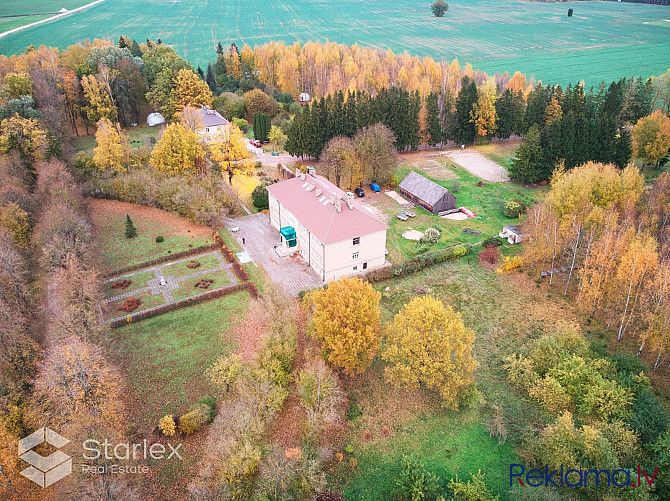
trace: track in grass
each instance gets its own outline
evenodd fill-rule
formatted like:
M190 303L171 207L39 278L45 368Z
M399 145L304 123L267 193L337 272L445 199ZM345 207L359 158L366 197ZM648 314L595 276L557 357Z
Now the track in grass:
M450 60L454 58L490 73L518 70L547 82L566 84L584 79L588 85L630 74L648 76L663 73L670 65L667 48L670 41L670 30L662 24L668 17L668 8L663 6L608 2L582 2L573 6L575 15L567 19L567 7L564 3L520 2L513 0L476 0L466 3L452 3L445 19L432 17L428 4L410 4L402 0L332 0L267 0L214 2L206 0L175 1L163 0L119 0L104 2L67 18L37 26L0 39L0 54L23 52L28 45L46 44L63 48L82 39L107 38L116 40L121 33L139 40L162 38L193 64L203 66L215 58L215 43L246 43L252 46L278 40L288 43L329 40L348 44L359 43L367 46Z

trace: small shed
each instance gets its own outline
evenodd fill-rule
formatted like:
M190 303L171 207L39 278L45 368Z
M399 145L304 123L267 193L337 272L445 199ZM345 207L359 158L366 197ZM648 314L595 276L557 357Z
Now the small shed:
M509 243L512 244L520 243L523 239L522 236L521 225L505 225L499 235L500 238L506 238Z
M308 93L304 92L303 92L299 94L298 101L301 103L306 103L310 101L310 96Z
M161 113L156 112L149 114L147 117L147 124L152 127L153 127L160 124L165 123L165 119L163 115Z
M296 247L297 242L296 233L295 229L291 226L285 226L280 229L281 239L282 243L288 247Z
M401 195L432 213L436 214L440 212L456 208L456 197L445 188L419 174L415 171L411 171L401 182L399 185Z

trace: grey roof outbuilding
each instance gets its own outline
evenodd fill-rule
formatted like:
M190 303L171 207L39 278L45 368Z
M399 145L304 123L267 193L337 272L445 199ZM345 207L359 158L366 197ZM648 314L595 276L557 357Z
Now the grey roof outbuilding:
M456 197L445 188L421 175L415 171L411 171L399 184L400 191L402 195L434 214L443 211L452 209L456 207Z

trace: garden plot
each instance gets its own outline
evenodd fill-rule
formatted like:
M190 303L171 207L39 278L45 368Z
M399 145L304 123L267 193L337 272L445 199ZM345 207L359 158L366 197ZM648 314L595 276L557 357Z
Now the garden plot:
M442 154L474 175L483 179L489 182L504 182L509 181L509 176L505 168L499 164L479 153L474 151L458 150L450 150Z
M231 264L226 263L219 250L206 253L146 268L120 276L110 278L105 281L105 298L102 303L102 314L104 322L109 322L166 305L170 305L199 294L220 289L237 282L231 268Z

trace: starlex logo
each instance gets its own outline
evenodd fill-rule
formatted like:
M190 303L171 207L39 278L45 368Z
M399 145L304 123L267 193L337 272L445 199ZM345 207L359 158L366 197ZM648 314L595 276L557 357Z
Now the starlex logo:
M657 466L650 478L645 470L638 463L637 468L637 482L634 476L631 482L631 470L619 469L612 471L606 469L600 470L594 470L570 469L566 471L562 463L559 469L550 472L549 466L545 465L544 469L531 469L526 472L524 466L519 464L510 464L510 488L515 484L514 479L523 487L547 487L551 486L558 487L586 487L590 485L597 487L606 482L608 487L612 485L622 488L628 487L633 488L641 486L642 476L650 487L656 478L659 469Z
M68 475L72 472L72 460L70 456L59 450L57 450L45 458L33 450L38 445L45 442L58 449L69 443L69 440L45 426L41 428L18 442L18 457L31 465L19 473L42 487L47 487Z

